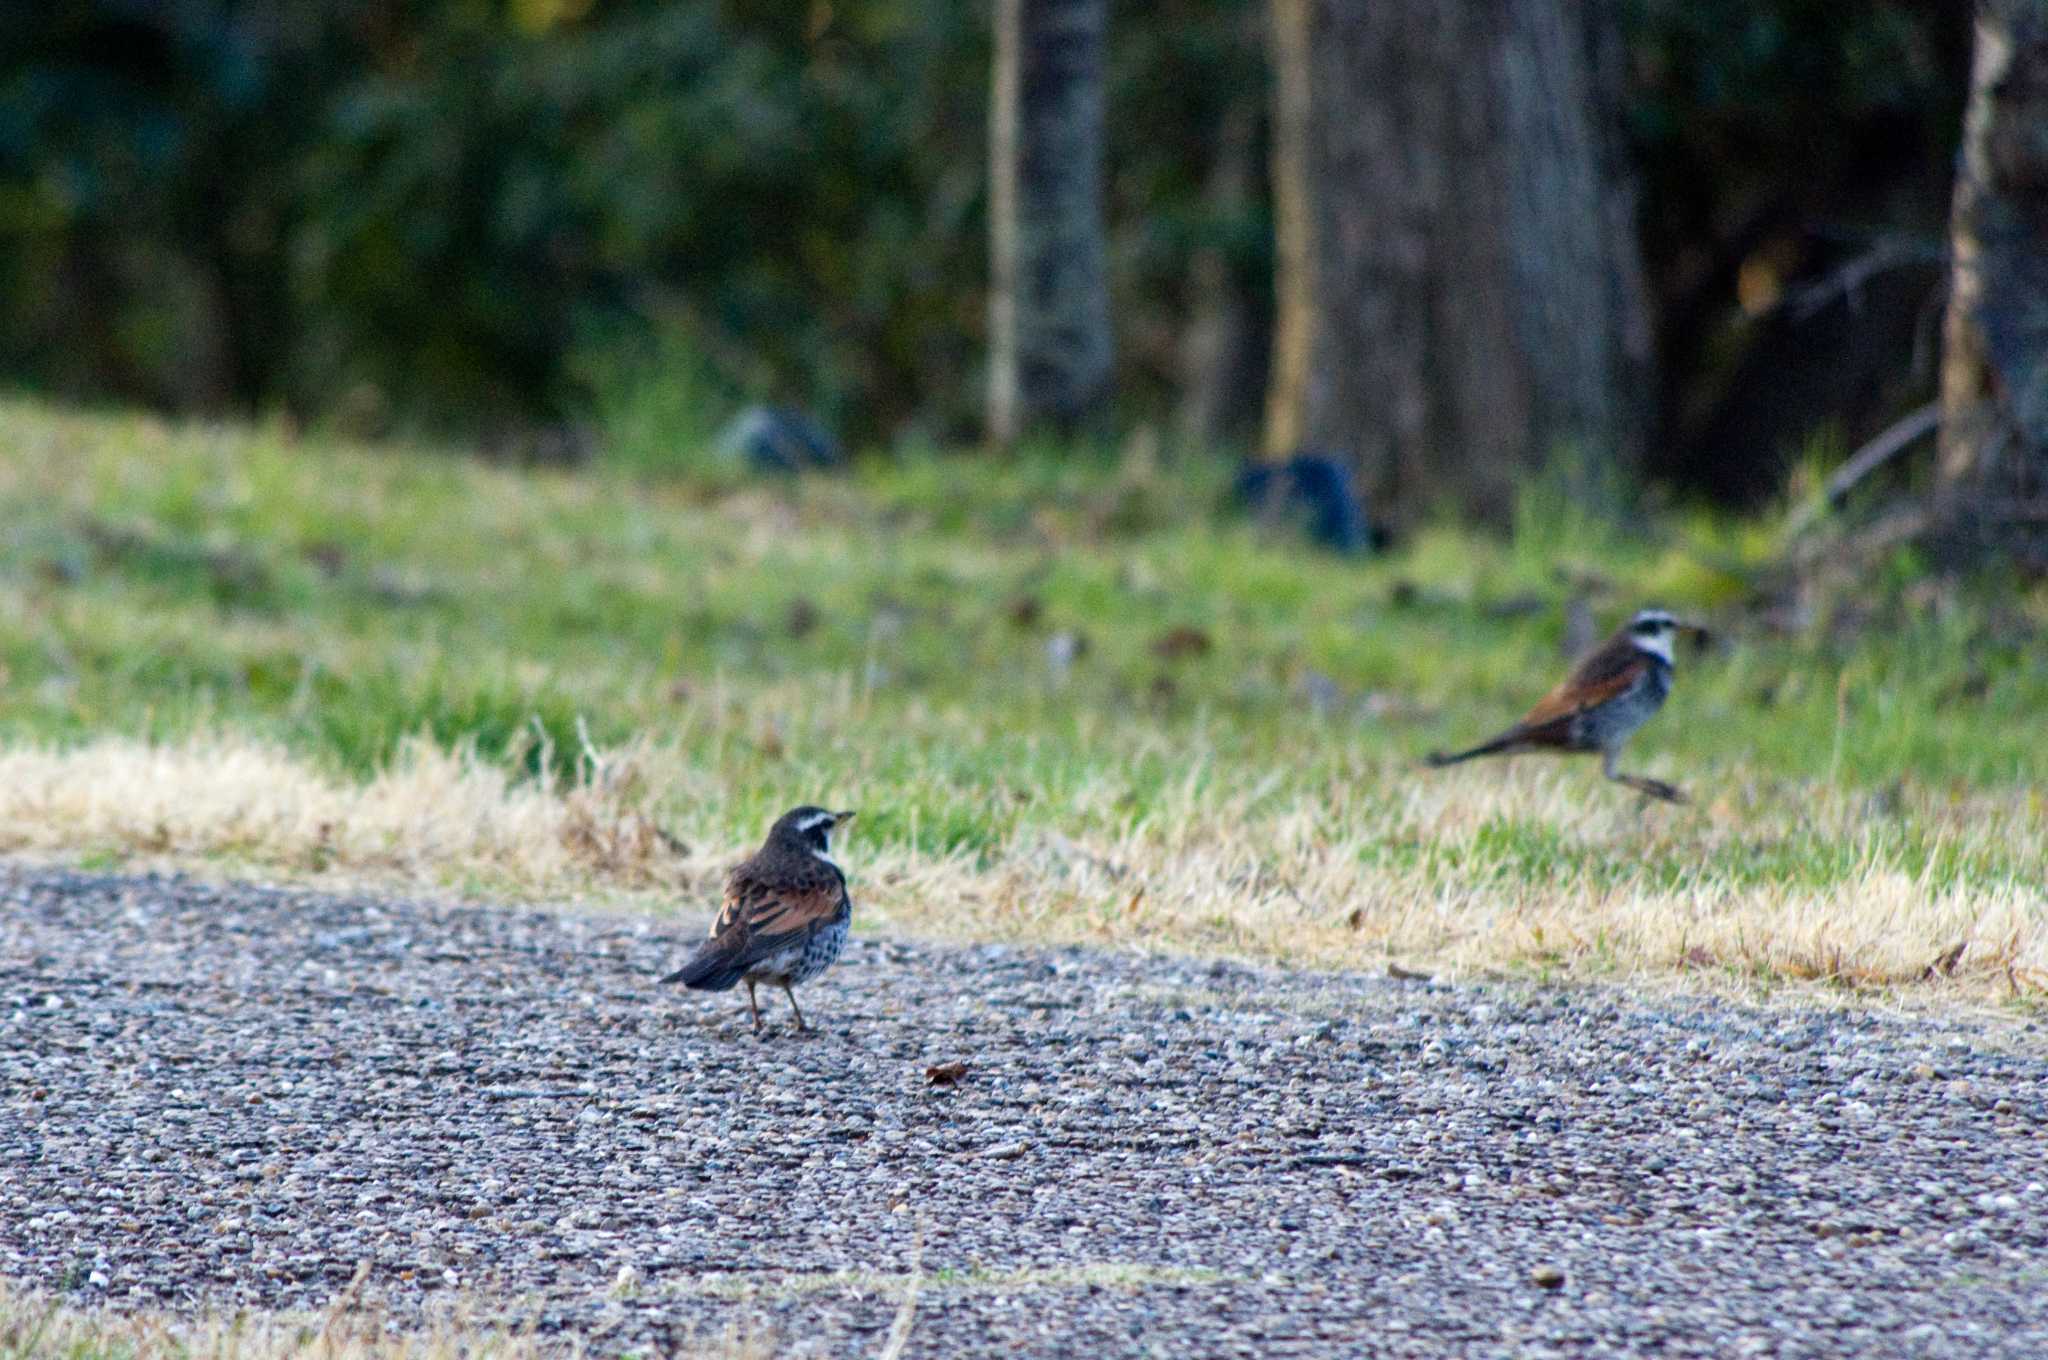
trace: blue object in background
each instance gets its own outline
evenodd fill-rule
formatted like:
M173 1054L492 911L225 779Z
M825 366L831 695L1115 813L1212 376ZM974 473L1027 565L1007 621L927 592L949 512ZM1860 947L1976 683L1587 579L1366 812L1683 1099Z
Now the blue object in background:
M1384 545L1384 536L1371 524L1362 501L1354 491L1349 470L1342 461L1332 455L1302 451L1283 461L1249 464L1236 481L1236 497L1254 512L1301 519L1310 538L1320 545L1342 553L1366 553Z

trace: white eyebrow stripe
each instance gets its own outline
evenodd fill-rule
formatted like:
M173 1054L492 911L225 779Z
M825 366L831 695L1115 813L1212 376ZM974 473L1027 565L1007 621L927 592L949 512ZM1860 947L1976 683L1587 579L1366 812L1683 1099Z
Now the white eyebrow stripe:
M803 831L808 831L835 821L834 813L826 812L819 812L811 815L798 824L798 830Z

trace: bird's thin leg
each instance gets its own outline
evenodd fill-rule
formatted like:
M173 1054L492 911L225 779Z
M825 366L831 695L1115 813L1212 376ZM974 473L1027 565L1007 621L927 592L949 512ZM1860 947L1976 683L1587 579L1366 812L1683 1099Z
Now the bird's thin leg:
M808 1031L809 1027L802 1013L795 1000L792 985L789 981L784 981L782 985L798 1024L799 1030Z
M756 985L752 978L746 978L746 983L754 1030L757 1034L761 1028L761 1018L755 991Z

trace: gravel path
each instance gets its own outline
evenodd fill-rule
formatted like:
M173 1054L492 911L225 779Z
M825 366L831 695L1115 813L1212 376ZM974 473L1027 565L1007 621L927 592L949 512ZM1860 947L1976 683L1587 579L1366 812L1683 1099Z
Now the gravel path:
M2048 1033L1842 1014L1638 1000L1516 986L1448 986L1087 952L860 941L803 999L821 1034L794 1036L777 995L768 1037L750 1036L740 993L706 998L654 986L691 934L662 924L0 867L0 1274L94 1302L323 1308L368 1260L368 1291L405 1318L462 1296L598 1348L654 1351L737 1332L797 1355L876 1355L898 1310L902 1276L922 1264L907 1355L2048 1356ZM957 1085L932 1085L927 1066L966 1063Z

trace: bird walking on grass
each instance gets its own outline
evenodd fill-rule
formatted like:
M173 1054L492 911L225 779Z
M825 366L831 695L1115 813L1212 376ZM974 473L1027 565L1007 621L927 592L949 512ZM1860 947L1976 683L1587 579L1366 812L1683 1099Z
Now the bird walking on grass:
M853 811L834 812L806 804L789 811L774 823L762 848L731 871L726 884L724 903L706 941L686 965L661 980L698 990L725 991L744 980L756 1033L762 1028L755 986L764 982L783 988L800 1030L809 1030L792 988L819 975L838 958L849 932L852 906L844 874L830 852L830 833L854 817Z
M1705 636L1700 626L1681 622L1666 611L1652 608L1639 611L1628 623L1580 661L1567 679L1534 705L1520 721L1486 742L1455 754L1431 753L1426 763L1438 768L1478 757L1537 751L1601 754L1604 776L1653 797L1680 804L1688 800L1682 791L1659 780L1620 772L1617 762L1625 742L1663 705L1672 684L1675 636L1682 631Z

